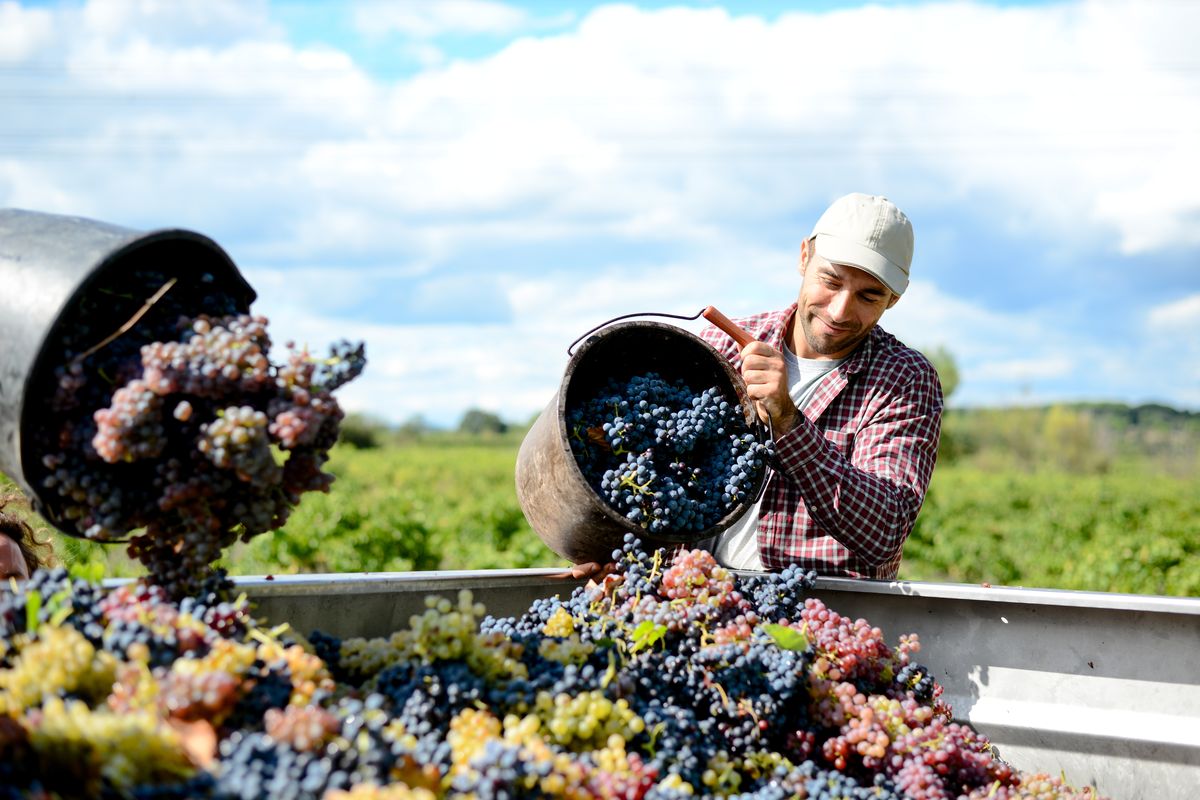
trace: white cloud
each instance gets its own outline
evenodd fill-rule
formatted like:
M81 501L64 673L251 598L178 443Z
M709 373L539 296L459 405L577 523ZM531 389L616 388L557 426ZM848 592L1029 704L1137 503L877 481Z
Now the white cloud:
M184 128L194 118L186 102L193 101L205 112L218 112L210 121L219 131L248 118L259 130L273 130L271 114L293 112L307 125L296 144L305 146L311 137L320 135L330 126L316 123L337 120L343 130L359 130L370 122L367 112L378 99L377 90L346 54L322 46L298 50L285 43L265 40L238 42L222 48L175 48L142 39L113 49L105 40L96 40L79 49L67 62L77 81L90 91L120 96L134 93L157 100L173 114L146 114L163 120L176 136L207 133ZM105 64L103 69L95 69L97 63Z
M1149 332L1146 351L1157 354L1164 375L1177 386L1176 402L1192 407L1200 407L1200 292L1153 308L1147 316L1147 325Z
M608 224L624 236L642 230L687 242L716 224L736 236L733 221L815 205L851 187L890 186L930 209L986 200L998 227L1080 242L1111 235L1128 253L1196 243L1197 200L1187 188L1200 180L1200 73L1186 68L1190 51L1179 30L1200 22L1200 6L1093 3L1009 9L963 4L788 14L771 23L716 8L641 11L631 6L599 6L569 33L517 40L494 56L471 62L455 60L389 86L371 80L346 54L319 47L297 49L283 41L260 4L115 0L86 6L80 31L60 35L76 92L88 93L87 108L61 147L65 153L140 156L157 143L188 142L145 164L157 176L181 168L180 155L228 166L238 158L291 176L289 194L307 193L314 215L327 203L361 217L364 230L405 211L504 211L513 227L524 227L531 202L540 208L538 222ZM359 12L409 19L408 27L437 32L468 18L497 31L516 24L525 12L502 3L366 3ZM41 25L19 9L4 35L25 40ZM209 191L230 193L230 182L204 165L215 179ZM190 30L208 32L184 43L177 37ZM70 159L54 181L70 181ZM843 57L851 36L859 57ZM153 121L149 142L137 132Z
M950 401L957 405L993 405L1013 400L1012 389L1027 383L1030 378L1054 375L1066 368L1058 353L1031 358L1028 354L1039 352L1041 342L1045 341L1046 332L1037 317L1018 313L1005 313L947 295L930 282L915 278L896 306L885 312L880 324L910 346L925 351L942 348L949 352L960 371L961 381Z
M25 9L15 2L6 1L0 3L0 64L7 62L18 62L31 57L49 44L54 31L53 17L50 11L43 9Z
M335 142L314 146L305 157L303 167L313 184L339 195L351 194L384 205L395 212L441 211L467 213L483 210L504 210L531 200L553 200L572 182L580 182L605 171L614 161L614 146L601 143L569 121L558 117L540 120L507 116L485 119L447 140L418 129L413 136L398 132L365 141Z
M9 197L17 199L4 205L19 206L32 210L80 208L84 206L85 201L62 186L46 180L44 174L35 168L13 161L5 162L0 160L0 197Z
M377 36L393 32L419 38L431 38L446 34L482 34L505 35L517 32L530 23L530 17L524 10L512 5L491 0L407 0L398 3L387 0L360 0L354 4L353 16L356 28L365 35Z
M713 302L732 316L784 305L796 295L795 250L819 205L846 191L876 186L927 217L969 208L999 234L1053 242L1060 246L1144 253L1199 247L1200 85L1191 33L1200 28L1200 4L1091 2L1013 8L967 3L849 9L823 14L791 13L770 21L713 7L644 11L628 5L600 6L566 32L516 38L495 54L473 60L453 57L443 35L545 32L549 23L507 4L488 2L364 3L355 8L359 25L411 37L398 46L421 51L422 72L396 81L373 76L350 52L289 43L264 2L94 0L82 8L28 9L0 0L0 62L37 66L5 77L22 101L6 109L6 148L0 152L0 204L86 214L129 226L192 226L225 244L293 335L316 343L357 331L371 341L372 367L348 397L387 416L489 403L520 417L553 390L571 338L607 318L639 309L689 313ZM1120 347L1101 347L1081 333L1054 329L1055 308L1009 313L918 279L883 325L916 346L950 345L964 370L963 396L985 401L1019 380L1077 382L1080 391L1136 392L1130 354L1173 324L1194 340L1195 299L1143 313L1148 326ZM486 275L514 321L487 326L362 322L361 306L386 280L411 279L419 302L450 308L477 275ZM1008 278L1036 282L1036 264Z
M1155 332L1190 334L1197 338L1192 340L1194 344L1200 345L1200 293L1162 304L1151 309L1147 316L1149 327Z
M983 380L1027 381L1040 378L1059 378L1069 374L1074 370L1076 365L1073 358L1058 354L1051 353L1037 358L1007 360L985 363L974 369L971 376Z
M267 0L88 0L82 9L82 23L87 32L112 43L152 39L159 44L181 47L228 44L231 40L278 36L283 31L269 21Z
M1195 143L1176 142L1160 155L1162 162L1155 171L1125 187L1097 193L1095 207L1098 218L1124 233L1121 243L1122 253L1134 254L1172 246L1200 246L1200 228L1195 224L1200 215L1200 198L1181 198L1175 188L1180 185L1200 185L1200 158L1195 158Z
M435 67L445 64L448 59L447 55L442 49L426 41L415 41L405 43L400 50L410 59L415 62L423 68Z
M828 185L893 185L916 172L937 189L921 199L950 205L970 196L1000 198L996 222L1010 229L1079 242L1110 235L1129 253L1194 242L1197 201L1186 187L1200 180L1200 85L1172 31L1200 15L1184 5L1142 21L1138 7L1095 3L1047 8L1000 9L968 5L856 10L826 15L790 14L770 25L755 17L732 17L721 9L668 9L652 13L625 6L600 7L571 34L518 41L490 59L450 64L397 85L373 136L330 143L311 153L306 165L314 181L352 202L373 189L355 178L364 167L394 173L393 199L408 208L420 203L512 208L545 196L557 214L632 220L670 204L701 220L728 212L751 213L825 199ZM862 58L844 59L845 43L851 35Z
M566 359L560 342L539 335L538 325L385 325L365 323L352 317L314 316L311 309L283 306L264 295L254 309L270 316L274 340L281 343L288 338L308 343L317 353L328 343L344 338L367 342L368 366L361 378L339 390L339 399L348 410L367 412L398 423L418 413L438 425L454 425L467 408L485 408L511 420L524 420L547 403L558 386Z

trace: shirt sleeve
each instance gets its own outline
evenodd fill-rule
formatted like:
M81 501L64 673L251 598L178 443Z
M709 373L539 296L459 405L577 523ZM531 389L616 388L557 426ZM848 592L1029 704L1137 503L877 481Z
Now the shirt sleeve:
M935 370L919 370L908 383L894 389L875 413L855 433L848 457L803 415L795 428L776 440L779 471L800 490L812 524L873 566L879 566L897 558L914 524L929 484L937 455L943 397ZM832 438L845 434L830 432Z

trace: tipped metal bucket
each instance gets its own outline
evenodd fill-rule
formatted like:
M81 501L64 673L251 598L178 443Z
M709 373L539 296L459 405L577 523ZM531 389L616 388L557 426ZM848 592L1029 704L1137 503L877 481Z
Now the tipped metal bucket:
M577 462L568 437L567 412L596 394L611 379L623 380L653 371L670 380L681 379L697 391L715 385L740 402L751 430L762 431L741 375L727 360L702 339L676 326L650 321L633 321L614 324L588 336L568 362L560 387L523 439L517 458L516 485L519 503L534 532L557 554L575 563L610 560L613 550L620 548L625 533L631 531L652 545L696 542L714 536L728 528L745 512L749 504L743 501L710 529L669 536L652 536L609 506L587 482ZM765 469L747 495L756 498L767 475Z
M178 280L177 292L187 292L198 300L219 292L247 310L256 295L227 254L212 240L191 231L175 229L140 232L89 219L15 209L0 209L0 467L30 498L38 513L68 533L73 528L59 519L39 487L44 469L30 433L49 424L51 390L59 337L74 318L79 299L117 272L148 264ZM146 299L114 296L102 320L88 320L98 329L116 330L136 313Z

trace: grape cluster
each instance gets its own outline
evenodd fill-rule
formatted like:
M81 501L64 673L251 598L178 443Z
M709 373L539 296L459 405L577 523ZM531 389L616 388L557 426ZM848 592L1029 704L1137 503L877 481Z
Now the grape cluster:
M725 398L717 386L697 392L681 380L669 381L652 372L621 381L611 380L594 396L567 410L567 426L573 452L584 476L602 499L631 523L654 536L699 532L712 527L736 507L749 500L773 452L772 442L760 440L746 422L741 405Z
M151 578L177 599L195 593L211 570L210 564L227 545L282 526L303 492L328 490L333 477L322 470L344 414L331 393L360 373L365 363L363 346L340 341L325 358L291 346L285 363L273 364L266 318L239 312L234 302L210 288L200 295L178 289L165 293L134 326L97 347L102 331L80 315L62 326L62 341L48 346L59 362L52 383L41 387L56 414L33 437L41 456L41 475L31 475L56 522L73 534L98 541L129 540L129 554L145 564ZM165 276L143 269L118 278L119 287L93 290L78 306L97 312L95 294L146 297Z
M1021 773L997 757L985 737L953 719L928 671L913 660L920 641L910 634L891 647L870 623L842 616L811 595L812 575L795 570L755 576L752 586L699 550L647 550L631 533L613 555L619 569L601 583L535 602L520 617L493 617L463 589L457 598L429 597L425 610L387 638L341 640L318 632L308 638L252 619L244 599L231 600L228 581L212 578L196 596L175 602L162 588L132 582L107 593L60 570L38 573L16 591L0 590L0 797L54 796L300 800L571 798L784 800L1097 799L1092 790L1076 791L1059 778Z
M265 413L247 405L226 408L218 412L217 418L201 425L196 449L218 469L233 470L238 479L253 486L268 487L279 484L282 477L282 469L275 461L271 448L272 443L268 431L268 418Z

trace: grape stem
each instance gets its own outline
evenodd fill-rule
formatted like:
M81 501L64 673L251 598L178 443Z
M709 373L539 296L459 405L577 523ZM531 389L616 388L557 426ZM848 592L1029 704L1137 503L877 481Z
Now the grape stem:
M77 363L81 362L88 357L102 349L134 327L137 323L177 282L177 278L173 277L161 286L143 305L132 317L123 324L113 333L97 344L78 355L72 360Z

